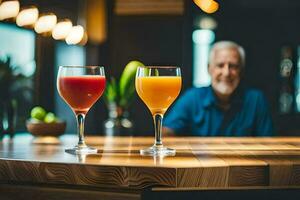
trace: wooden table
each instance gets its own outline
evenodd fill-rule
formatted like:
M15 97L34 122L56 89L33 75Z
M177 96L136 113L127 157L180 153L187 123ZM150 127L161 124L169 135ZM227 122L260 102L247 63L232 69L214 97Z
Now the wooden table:
M107 199L148 199L153 194L176 191L188 192L197 196L199 191L246 191L253 190L262 192L266 190L272 191L276 195L278 191L299 194L300 178L300 138L295 137L267 138L210 138L188 137L164 138L165 146L177 149L176 156L166 157L151 157L139 155L139 149L151 146L154 138L138 137L88 137L86 140L88 144L99 149L98 154L79 156L65 153L64 149L76 143L76 137L71 135L65 135L60 138L61 144L32 144L33 136L26 135L18 135L12 140L5 138L0 146L0 199L21 199L32 196L36 199L42 199L54 195L56 199L62 198L83 199Z

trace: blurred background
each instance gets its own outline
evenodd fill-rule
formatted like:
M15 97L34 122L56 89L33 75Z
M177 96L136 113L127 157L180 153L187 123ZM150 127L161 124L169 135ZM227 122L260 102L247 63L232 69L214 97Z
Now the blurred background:
M119 77L127 63L133 60L137 60L147 65L176 65L181 67L183 79L182 93L191 86L200 87L211 83L207 74L207 57L210 47L215 41L224 40L232 40L242 45L246 51L246 69L244 77L246 84L259 89L263 91L269 101L276 129L278 135L300 135L300 29L299 25L300 13L300 1L294 0L228 0L224 1L198 0L49 0L34 0L10 1L0 0L0 48L1 68L0 79L1 91L0 100L4 101L7 97L5 90L10 87L9 95L16 99L17 109L17 123L16 130L20 132L26 131L25 124L26 119L30 117L30 109L37 105L55 113L58 117L67 121L67 133L75 132L75 118L71 110L61 99L56 90L56 77L59 65L98 65L105 66L106 74L108 81L112 77ZM153 135L152 115L137 96L132 101L126 113L126 117L133 125L131 135ZM104 135L104 124L109 117L109 107L102 97L92 108L87 116L86 125L86 132L90 135ZM14 78L12 82L4 78L1 74L8 61ZM4 113L5 106L1 106L3 119Z

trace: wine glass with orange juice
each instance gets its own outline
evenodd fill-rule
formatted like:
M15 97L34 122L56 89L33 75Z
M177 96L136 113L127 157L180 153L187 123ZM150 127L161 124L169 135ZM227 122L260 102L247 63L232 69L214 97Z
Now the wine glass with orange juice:
M181 89L181 72L179 67L171 66L147 66L145 67L139 67L137 70L135 83L137 92L139 96L147 106L152 114L154 122L155 134L155 141L153 146L149 148L140 150L141 155L161 156L170 155L175 155L176 151L175 149L171 149L163 146L162 139L162 123L163 117L169 106L172 104L179 94Z

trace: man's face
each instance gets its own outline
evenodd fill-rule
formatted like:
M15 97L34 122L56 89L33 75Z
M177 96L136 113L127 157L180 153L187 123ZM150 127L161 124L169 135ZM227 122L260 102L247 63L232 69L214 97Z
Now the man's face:
M230 97L230 96L235 90L240 82L241 70L241 60L239 54L237 50L233 48L226 48L224 49L216 50L208 69L210 75L212 79L212 86L214 90L216 93L225 97Z

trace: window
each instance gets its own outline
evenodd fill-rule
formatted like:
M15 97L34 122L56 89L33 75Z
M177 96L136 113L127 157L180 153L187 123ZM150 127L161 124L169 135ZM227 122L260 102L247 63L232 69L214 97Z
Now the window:
M193 65L193 86L196 87L200 87L209 85L211 81L208 72L207 68L208 64L208 57L210 48L215 39L215 35L213 31L204 29L199 29L194 31L192 36L193 42L193 54L194 52L193 58L194 56Z
M30 76L34 74L36 66L35 59L35 35L33 31L19 28L13 25L0 23L0 57L9 56L12 58L12 64L21 67L22 74L26 76Z
M36 68L35 55L35 34L32 30L23 29L11 24L0 23L0 57L4 59L8 56L11 58L11 65L20 67L18 72L29 78L18 81L14 83L15 93L14 91L13 96L17 101L17 122L15 127L17 131L25 131L25 122L29 115L29 111L32 106L33 102L33 80L32 76L34 73ZM1 114L3 118L2 124L4 128L5 126L4 114L7 118L7 113L3 113L3 109Z

